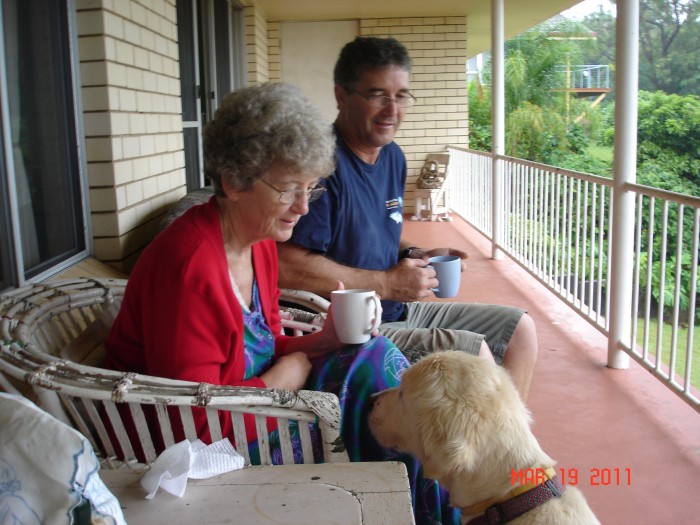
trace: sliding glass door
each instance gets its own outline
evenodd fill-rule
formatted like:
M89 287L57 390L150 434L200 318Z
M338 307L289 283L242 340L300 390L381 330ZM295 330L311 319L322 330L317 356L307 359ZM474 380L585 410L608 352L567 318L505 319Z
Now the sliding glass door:
M75 81L72 52L72 2L49 0L2 0L0 10L2 38L0 42L0 113L2 129L0 184L1 188L0 238L3 250L0 287L4 288L36 278L85 253L87 248L86 214L81 183L81 165L76 107Z

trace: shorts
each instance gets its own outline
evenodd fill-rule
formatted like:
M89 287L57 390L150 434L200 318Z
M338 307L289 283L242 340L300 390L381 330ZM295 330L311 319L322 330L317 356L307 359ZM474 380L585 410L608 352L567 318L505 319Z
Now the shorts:
M406 320L382 323L378 332L393 341L402 351L411 363L432 352L447 350L459 350L474 355L478 355L483 340L487 342L497 364L502 364L507 349L515 329L525 311L516 307L470 303L419 302L406 304Z

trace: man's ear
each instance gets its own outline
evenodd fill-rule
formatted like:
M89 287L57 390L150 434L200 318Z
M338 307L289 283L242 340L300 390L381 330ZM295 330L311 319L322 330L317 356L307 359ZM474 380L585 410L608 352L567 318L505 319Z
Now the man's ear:
M342 86L335 84L334 87L334 91L337 107L340 111L345 106L348 94Z

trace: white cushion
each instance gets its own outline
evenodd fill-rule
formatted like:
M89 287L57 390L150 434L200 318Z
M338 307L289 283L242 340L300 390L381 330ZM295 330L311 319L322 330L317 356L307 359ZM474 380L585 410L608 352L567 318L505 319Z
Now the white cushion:
M0 522L7 523L58 525L85 523L103 523L107 525L126 524L119 503L98 476L99 463L90 444L82 434L54 418L23 397L0 392ZM78 507L91 509L82 515L88 520L76 521L74 513Z

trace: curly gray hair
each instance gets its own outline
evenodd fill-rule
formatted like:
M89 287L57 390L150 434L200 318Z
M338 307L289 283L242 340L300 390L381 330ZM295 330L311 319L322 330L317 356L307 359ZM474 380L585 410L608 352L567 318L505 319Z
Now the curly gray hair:
M204 173L212 182L217 195L222 196L222 178L235 189L246 192L272 166L288 168L292 172L304 172L325 178L335 170L335 138L331 126L297 87L283 83L265 83L239 89L225 96L220 107L204 131Z

